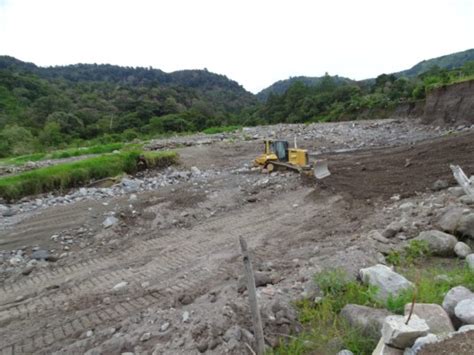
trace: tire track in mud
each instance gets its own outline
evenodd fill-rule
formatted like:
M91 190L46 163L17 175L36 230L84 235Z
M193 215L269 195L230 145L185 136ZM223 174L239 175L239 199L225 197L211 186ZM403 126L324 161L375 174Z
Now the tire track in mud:
M0 344L3 348L1 354L16 354L36 352L49 347L53 344L63 342L73 335L115 319L120 319L147 307L168 301L172 297L216 282L229 272L230 267L228 263L213 265L209 260L215 252L237 251L237 236L252 233L268 232L268 226L264 223L273 220L272 214L263 208L261 213L249 211L235 215L208 221L205 226L183 231L164 237L157 237L143 241L131 248L105 260L98 258L39 274L29 280L15 284L5 285L0 293L0 298L10 297L27 292L38 285L53 284L67 277L71 282L81 276L86 278L81 283L53 294L25 300L25 302L7 309L3 313L8 314L12 321L26 319L33 315L60 307L62 301L70 301L75 297L101 293L122 280L131 280L134 285L144 280L151 281L152 291L146 295L144 289L135 287L129 289L132 296L129 300L104 308L97 306L87 313L74 320L61 322L47 330L34 331L23 339ZM118 266L138 256L153 256L152 261L135 269L104 270L108 267ZM155 250L160 250L160 254L154 255ZM192 278L182 277L191 273ZM97 274L92 277L85 277L91 274ZM210 270L218 267L217 271Z

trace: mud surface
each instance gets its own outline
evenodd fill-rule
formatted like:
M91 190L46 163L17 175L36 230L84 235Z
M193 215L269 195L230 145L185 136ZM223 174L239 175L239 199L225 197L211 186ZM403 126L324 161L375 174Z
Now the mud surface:
M264 310L271 309L263 316L268 344L273 344L281 332L288 334L294 330L290 315L276 306L276 301L289 303L299 295L314 273L329 266L346 268L354 276L358 269L375 263L380 253L375 244L363 236L370 230L384 227L396 217L393 194L415 201L440 178L452 183L449 163L461 164L467 173L474 173L474 133L465 133L433 138L433 130L425 134L423 126L416 126L418 132L429 140L402 138L403 144L393 144L390 130L385 132L388 148L384 148L382 132L375 148L339 143L340 135L326 136L325 155L333 175L326 180L316 181L286 172L265 175L250 168L249 163L261 150L261 142L252 140L224 141L178 149L185 170L195 166L203 172L203 179L137 193L134 199L127 195L99 200L88 200L26 213L0 232L0 248L8 252L19 249L29 255L36 246L47 250L59 260L40 263L26 275L23 267L14 267L6 257L2 262L0 292L0 354L69 354L73 353L104 354L132 351L136 354L246 353L244 343L251 343L251 336L243 331L233 338L230 329L237 325L243 329L251 329L245 294L239 294L237 284L243 270L237 237L244 236L252 249L255 268L271 274L273 284L259 289L259 300ZM420 224L408 227L406 233L410 237L436 213L431 210L420 214ZM102 226L105 217L116 216L119 222L107 229ZM307 138L300 145L311 149L322 144ZM359 151L334 153L342 147ZM349 122L344 129L351 134ZM363 131L357 131L363 141ZM373 131L366 131L373 138Z

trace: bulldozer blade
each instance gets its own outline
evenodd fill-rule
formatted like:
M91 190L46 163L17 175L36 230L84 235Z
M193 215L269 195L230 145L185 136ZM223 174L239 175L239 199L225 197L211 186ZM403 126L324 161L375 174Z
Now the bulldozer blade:
M314 176L318 179L322 179L327 177L331 175L330 170L329 172L327 161L321 160L322 161L317 161L314 168Z

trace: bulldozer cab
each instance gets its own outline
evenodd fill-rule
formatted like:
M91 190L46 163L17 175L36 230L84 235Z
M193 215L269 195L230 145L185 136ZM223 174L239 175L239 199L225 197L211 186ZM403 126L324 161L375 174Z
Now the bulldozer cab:
M274 152L278 158L279 161L286 162L288 161L288 149L289 145L287 141L282 140L279 140L271 142L271 148L272 152Z

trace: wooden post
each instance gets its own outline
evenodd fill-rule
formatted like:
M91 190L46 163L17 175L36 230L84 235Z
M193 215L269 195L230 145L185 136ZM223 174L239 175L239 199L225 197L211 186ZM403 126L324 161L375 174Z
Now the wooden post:
M241 235L239 238L240 242L245 270L245 274L247 281L247 287L249 298L250 307L256 342L257 348L257 355L263 355L265 350L264 347L264 340L263 331L260 313L258 307L255 280L250 258L246 241L245 241Z
M471 182L460 167L461 166L455 165L450 165L450 167L456 180L458 183L463 189L468 196L474 197L474 187L473 187Z

